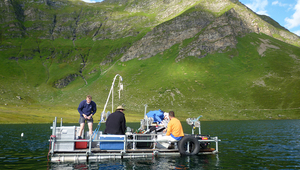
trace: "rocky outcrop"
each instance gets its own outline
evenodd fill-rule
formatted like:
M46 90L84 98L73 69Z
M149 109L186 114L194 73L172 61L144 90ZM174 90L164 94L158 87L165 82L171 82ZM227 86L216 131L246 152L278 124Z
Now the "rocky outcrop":
M140 40L131 46L121 59L121 61L127 61L135 58L144 59L151 57L168 49L172 46L178 43L182 43L184 39L193 38L195 39L189 44L181 48L176 61L179 61L188 56L194 56L199 58L204 57L208 54L216 52L223 52L235 47L237 43L236 37L245 35L245 34L253 32L258 33L263 33L272 36L275 34L282 36L276 38L289 43L300 44L300 38L296 35L289 32L285 29L279 29L278 23L274 26L269 23L272 23L270 19L266 23L267 18L260 17L236 0L218 0L214 1L206 1L195 6L195 11L190 13L185 13L171 20L156 27ZM234 7L232 8L219 17L215 17L208 11L219 12L226 9L229 5ZM188 22L182 18L188 18Z
M215 18L213 15L204 11L196 11L175 18L172 20L160 25L156 27L150 32L145 35L142 39L131 46L121 59L121 61L126 61L130 60L134 58L145 59L153 56L171 47L175 44L180 43L184 40L193 37L213 21Z
M259 15L253 12L252 10L245 6L240 3L236 3L242 5L236 5L235 8L236 11L242 19L247 26L248 28L252 30L252 32L261 33L268 35L284 42L300 46L300 37L295 34L290 32L285 28L281 26L275 21L269 17L267 16Z
M251 28L253 32L262 32L271 36L276 33L282 37L276 37L277 39L295 44L296 40L300 46L299 37L284 30L282 31L277 29L269 23L272 23L270 18L262 17L257 16L246 7L241 4L238 0L213 0L209 1L205 0L121 0L106 0L101 3L93 4L89 4L79 1L49 0L0 0L0 7L1 12L0 21L2 31L1 36L5 38L20 38L26 36L36 36L41 39L54 39L61 38L75 40L87 37L93 38L95 40L116 39L133 36L137 36L140 32L140 29L157 26L170 19L175 18L179 23L182 18L181 13L185 16L190 17L183 12L190 13L192 11L205 11L216 17L224 11L226 11L233 7L238 14L243 18L244 22ZM121 12L114 10L120 7L125 10ZM199 18L203 17L207 17L207 15L198 15ZM191 23L195 19L191 15ZM262 27L257 25L266 25L265 23L269 24ZM182 31L180 28L177 32ZM185 24L189 24L187 21Z
M186 47L181 49L177 58L176 57L176 61L179 61L184 58L188 56L193 56L201 58L211 53L218 52L222 53L223 52L231 49L236 47L237 41L236 36L242 36L252 31L246 26L234 9L231 9L223 15L219 17L211 24L192 42Z
M237 42L236 36L241 36L252 31L251 30L241 19L234 9L231 9L220 17L216 18L208 12L200 11L193 12L185 15L180 16L172 20L157 27L150 32L139 41L132 46L128 50L121 59L121 61L127 61L134 58L145 59L153 56L165 50L178 43L181 43L184 39L192 38L201 31L201 32L195 39L195 40L186 47L180 50L180 52L176 60L179 61L187 56L193 56L201 58L209 53L217 52L222 52L229 47L234 49Z
M69 75L66 77L57 81L54 85L54 87L58 88L62 88L67 86L70 82L74 81L75 79L78 75L76 74L73 74Z
M113 62L116 57L118 57L118 56L126 51L128 47L124 46L124 47L118 49L112 50L108 56L106 56L106 58L99 64L102 66L107 64Z
M21 57L12 57L8 58L11 60L15 60L18 61L19 59L24 60L32 60L33 58L34 57L23 56Z

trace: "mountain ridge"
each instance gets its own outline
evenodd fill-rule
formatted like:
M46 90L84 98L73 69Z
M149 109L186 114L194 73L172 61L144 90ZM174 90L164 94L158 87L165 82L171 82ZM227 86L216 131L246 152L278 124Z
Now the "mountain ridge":
M106 0L100 3L88 4L78 0L36 0L32 1L6 0L0 0L0 8L3 13L0 18L1 31L0 36L1 41L0 50L1 59L0 76L1 98L0 103L5 106L9 104L21 106L40 105L47 107L48 105L59 106L63 105L75 107L86 94L92 94L99 103L105 103L105 97L111 84L111 79L116 74L122 75L128 90L124 90L124 99L120 99L117 103L126 105L132 113L142 112L144 104L148 104L151 109L161 108L172 109L184 112L181 118L188 115L195 116L200 113L207 116L209 120L232 119L296 118L300 101L296 96L300 93L299 86L299 55L300 38L296 35L289 32L269 18L257 15L237 0L194 0L190 1L182 0L142 0L138 1L132 0L121 1L117 0ZM258 115L250 110L256 110L264 114ZM285 109L289 110L287 114L278 113Z

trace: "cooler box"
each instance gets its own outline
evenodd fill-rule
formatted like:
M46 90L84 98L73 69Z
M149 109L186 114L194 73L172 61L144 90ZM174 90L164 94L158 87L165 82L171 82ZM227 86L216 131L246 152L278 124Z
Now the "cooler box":
M87 147L87 143L89 142L84 141L86 142L75 142L75 148L78 149L86 149ZM77 139L80 140L86 140L84 139Z
M120 139L120 142L102 142L102 141L99 143L101 151L102 150L123 150L124 148L124 143L125 135L100 135L100 140L110 140L119 141Z
M75 138L75 126L63 126L61 127L56 127L56 139L59 140L74 140ZM56 142L54 147L54 151L74 151L74 142Z

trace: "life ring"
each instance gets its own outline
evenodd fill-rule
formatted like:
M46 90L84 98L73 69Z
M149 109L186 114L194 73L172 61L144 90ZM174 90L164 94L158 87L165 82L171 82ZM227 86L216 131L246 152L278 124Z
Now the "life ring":
M184 136L178 143L178 149L181 155L185 155L189 156L198 154L200 149L200 145L197 139L191 136Z

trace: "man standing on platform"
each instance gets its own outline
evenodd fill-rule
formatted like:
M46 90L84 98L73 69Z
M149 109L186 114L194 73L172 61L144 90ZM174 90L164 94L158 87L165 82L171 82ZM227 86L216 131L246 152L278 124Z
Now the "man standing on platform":
M88 95L86 96L86 100L81 101L78 107L78 111L80 114L79 125L80 123L80 129L78 139L82 139L82 132L84 128L85 122L89 123L88 124L89 131L89 135L91 136L93 132L92 128L93 126L93 116L96 112L97 108L96 104L93 100L92 102L92 96Z

